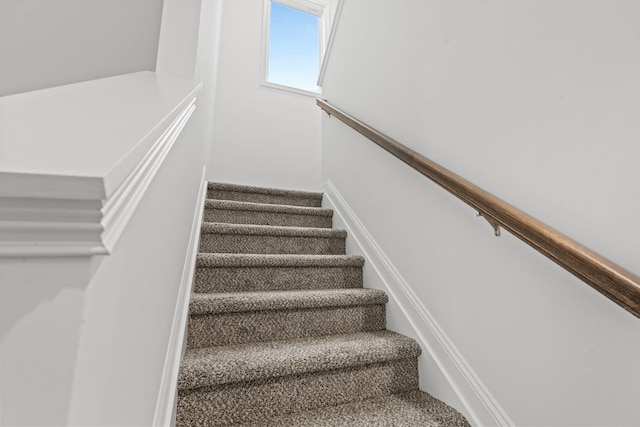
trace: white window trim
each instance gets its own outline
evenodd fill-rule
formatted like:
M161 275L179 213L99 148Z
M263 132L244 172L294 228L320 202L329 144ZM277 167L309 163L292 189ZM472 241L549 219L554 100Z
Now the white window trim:
M332 17L330 23L326 18L324 23L328 23L325 34L327 34L327 38L325 44L325 49L320 69L319 76L317 83L319 87L323 86L324 79L326 72L328 63L330 60L332 50L343 7L344 3L344 0L338 0L335 12L331 11L325 12L330 14L325 16Z
M262 45L260 73L260 85L266 87L290 92L316 98L322 94L322 89L320 86L319 91L310 91L280 84L275 83L267 80L268 72L269 44L271 0L264 0L263 13L263 22ZM319 63L320 67L319 72L322 67L322 62L329 32L329 24L330 9L328 5L317 1L305 0L272 0L277 3L300 10L304 12L310 13L319 17Z

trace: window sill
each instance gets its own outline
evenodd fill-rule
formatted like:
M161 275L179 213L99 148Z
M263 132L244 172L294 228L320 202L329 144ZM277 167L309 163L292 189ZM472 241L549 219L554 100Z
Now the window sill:
M278 84L266 81L261 82L261 86L297 94L310 97L317 98L323 95L321 91L315 92L317 91L310 91L302 89L292 87Z

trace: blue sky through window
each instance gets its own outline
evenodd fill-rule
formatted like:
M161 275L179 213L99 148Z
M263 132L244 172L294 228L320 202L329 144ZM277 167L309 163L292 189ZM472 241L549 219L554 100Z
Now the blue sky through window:
M267 80L273 83L289 86L310 91L318 91L317 81L319 72L319 17L315 15L282 5L272 1L271 6L269 44L268 75Z

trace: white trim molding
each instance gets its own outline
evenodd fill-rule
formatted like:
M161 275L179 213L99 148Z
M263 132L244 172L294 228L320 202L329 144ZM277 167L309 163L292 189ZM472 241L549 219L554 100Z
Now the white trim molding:
M338 220L356 244L357 250L366 259L366 264L371 265L386 289L387 294L401 310L404 316L413 329L411 335L417 338L421 346L434 361L464 406L472 424L476 426L495 426L506 427L514 425L508 416L428 310L416 295L413 290L361 222L331 181L328 181L324 188L326 205L335 211L334 221Z
M177 390L176 386L178 378L180 364L185 350L185 338L187 333L189 304L198 250L202 216L207 193L206 167L203 167L198 194L184 266L169 339L162 377L159 389L154 417L153 426L168 426L175 425L174 418L174 413L176 406Z
M0 108L10 115L12 126L0 133L8 153L0 166L0 257L86 256L110 254L157 172L195 109L196 96L202 85L183 79L157 79L154 73L135 73L121 76L9 97L1 101ZM39 158L40 151L47 152L57 145L61 146L47 162ZM42 126L33 117L49 116ZM33 136L46 135L46 139L38 139ZM85 102L86 112L78 106Z
M102 245L110 252L119 238L155 175L173 146L181 132L196 108L195 104L196 98L194 97L186 103L182 110L152 147L142 160L130 174L125 181L107 201L101 211L103 215L101 223L104 229L102 236Z
M321 88L323 85L326 71L333 47L343 8L344 4L344 0L338 0L338 2L332 23L328 39L324 53L322 57L320 70L318 79L317 84Z

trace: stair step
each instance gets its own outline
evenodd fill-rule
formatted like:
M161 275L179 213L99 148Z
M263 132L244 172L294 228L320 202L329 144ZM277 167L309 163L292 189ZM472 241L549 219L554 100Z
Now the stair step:
M346 231L341 230L317 228L227 224L205 222L201 225L200 252L214 253L291 254L312 254L341 255L345 254L345 247Z
M352 402L336 406L328 407L277 417L264 422L246 423L235 425L239 427L299 426L310 427L368 427L372 426L383 427L471 427L462 415L441 401L422 391L411 391L411 392L382 396L362 401Z
M184 357L178 382L179 389L177 426L213 426L262 421L271 417L376 397L415 390L418 386L417 359L421 348L410 338L388 331L380 331L298 340L280 341L213 348L189 349Z
M332 229L333 210L321 208L323 194L219 183L209 183L203 216L193 289L190 303L186 351L179 371L176 422L177 427L216 426L404 426L468 426L464 418L441 402L418 390L418 359L421 349L413 339L385 330L387 297L384 292L363 288L363 257L345 255L346 231Z
M183 359L177 385L180 390L215 386L223 384L262 380L272 377L278 377L345 368L408 358L418 357L421 353L420 347L413 339L388 330L373 332L367 332L293 340L262 342L220 347L210 347L187 350Z
M208 222L265 225L281 226L332 228L332 209L325 209L314 207L308 207L234 201L209 199L205 201L204 221Z
M197 315L254 311L338 307L379 304L385 304L389 301L384 291L361 288L356 289L307 290L287 291L252 292L240 293L194 293L191 298L190 307L190 315Z
M322 198L322 193L302 191L288 190L223 183L208 183L207 198L212 199L240 201L259 203L317 207L321 206Z
M226 384L221 386L179 391L177 404L176 425L180 427L209 427L234 425L238 423L257 422L281 415L310 410L326 406L334 406L350 402L361 401L371 398L416 390L418 386L417 359L413 358L359 366L329 371L265 379L260 381L234 384Z
M202 253L197 255L197 265L194 282L194 292L240 292L307 289L361 288L363 283L362 276L362 268L365 259L360 256L332 255L283 255L263 254L259 255L247 254L206 254Z
M187 346L193 348L279 340L283 340L370 331L377 331L385 329L385 305L388 299L383 291L362 288L358 289L279 291L246 293L232 293L194 294L191 299Z

